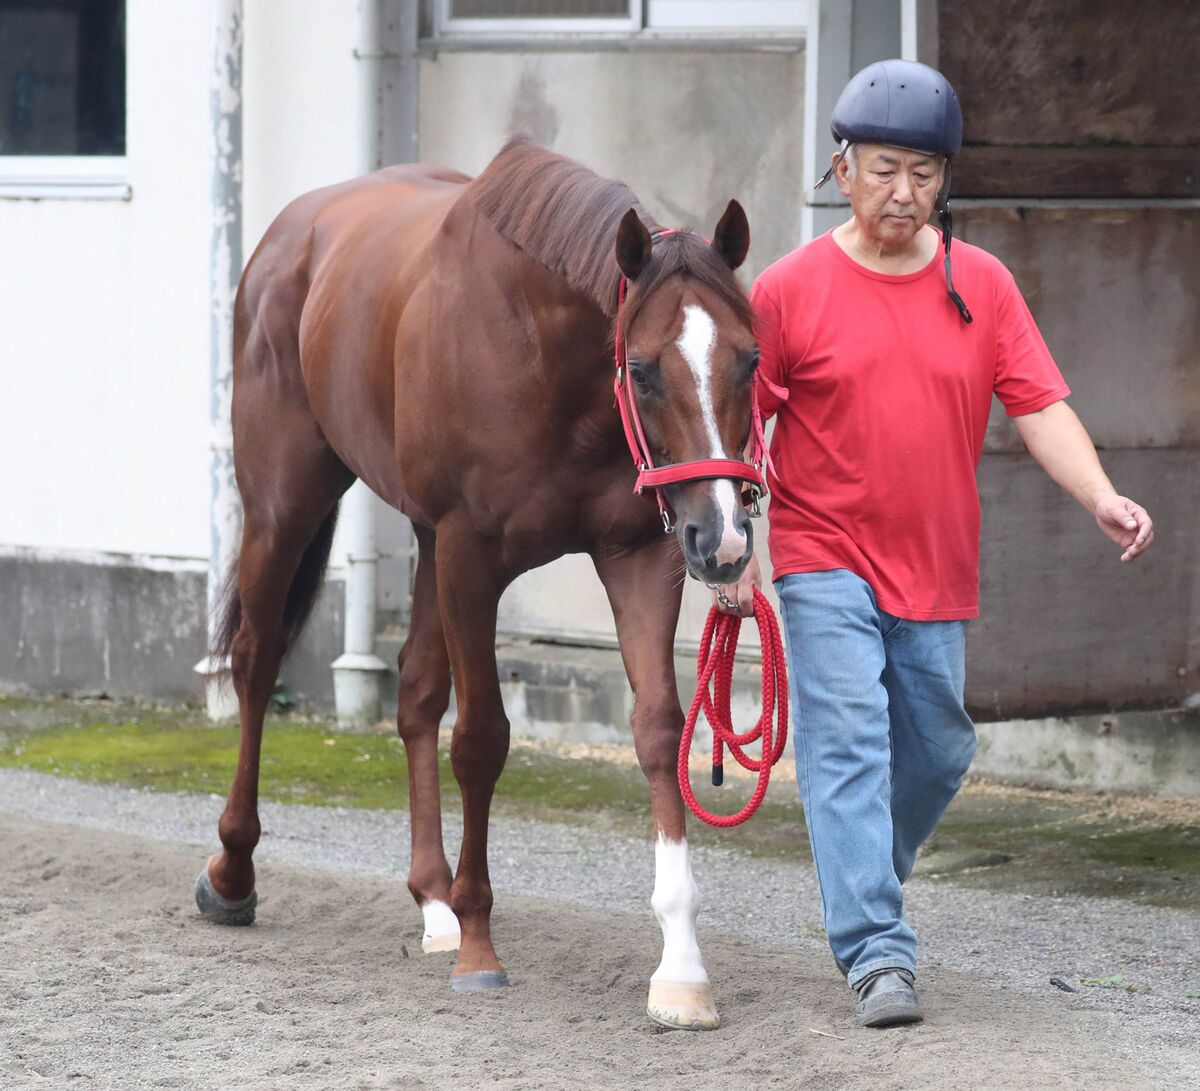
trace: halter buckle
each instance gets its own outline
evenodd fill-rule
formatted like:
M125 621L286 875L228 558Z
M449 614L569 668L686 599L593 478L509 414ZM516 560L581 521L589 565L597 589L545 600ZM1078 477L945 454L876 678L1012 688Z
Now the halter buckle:
M761 493L757 486L750 484L749 489L751 500L750 518L760 518L762 514L760 503Z
M670 511L665 507L660 508L660 515L663 523L664 533L669 534L673 532L675 527L672 521Z

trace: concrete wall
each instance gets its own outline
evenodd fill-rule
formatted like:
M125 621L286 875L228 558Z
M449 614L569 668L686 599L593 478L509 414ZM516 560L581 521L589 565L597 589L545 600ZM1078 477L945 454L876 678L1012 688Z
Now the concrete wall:
M804 49L794 46L776 49L746 47L723 51L679 47L591 52L427 51L421 63L420 148L423 161L448 164L473 173L481 170L511 133L524 129L555 150L577 158L601 174L625 180L659 221L710 233L730 197L737 197L747 210L754 242L742 276L747 286L761 269L796 245L799 238L804 67ZM499 621L502 631L601 643L613 641L611 611L588 558L568 557L520 578L503 598ZM681 642L697 641L710 601L707 590L690 583L680 627Z
M193 666L205 655L206 562L172 560L141 555L49 552L0 546L0 691L193 701L202 695ZM284 665L280 678L288 690L326 708L333 701L329 664L341 651L343 584L330 580L318 602L311 623Z

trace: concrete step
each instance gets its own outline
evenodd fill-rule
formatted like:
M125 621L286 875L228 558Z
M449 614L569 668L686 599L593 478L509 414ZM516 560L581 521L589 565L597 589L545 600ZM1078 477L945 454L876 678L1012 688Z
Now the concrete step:
M618 649L613 649L501 638L496 647L498 669L505 705L514 733L526 737L553 738L590 743L632 743L630 716L634 702ZM757 720L761 698L761 665L749 657L735 665L732 708L735 725L744 730ZM676 656L676 677L681 703L686 711L695 692L696 664L694 657ZM404 632L390 632L377 638L376 653L387 663L394 664L404 639ZM396 712L397 677L394 668L385 684L385 710L390 717ZM703 722L697 727L695 747L711 748L711 731ZM453 700L444 722L454 723Z
M1200 708L1138 711L976 723L980 743L971 772L998 781L1027 786L1200 798ZM520 736L590 743L631 743L632 698L618 650L503 638L496 644L499 675L512 730ZM756 659L739 660L735 672L733 710L735 724L745 730L757 720L761 693L761 669ZM686 711L695 689L695 658L676 656L676 673L681 703ZM379 637L375 651L387 663L394 664L405 634L396 632ZM386 715L395 716L397 680L394 666L383 686ZM692 749L703 752L711 747L711 731L701 717ZM443 723L453 724L455 712L453 701ZM790 725L787 756L794 757Z

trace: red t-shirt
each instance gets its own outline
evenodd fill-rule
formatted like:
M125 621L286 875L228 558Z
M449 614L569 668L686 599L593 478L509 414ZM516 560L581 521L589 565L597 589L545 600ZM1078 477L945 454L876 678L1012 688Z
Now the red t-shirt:
M751 294L761 355L760 375L787 392L786 401L759 384L763 416L778 414L773 437L769 544L775 575L846 567L872 586L880 609L911 620L950 620L977 617L980 508L975 476L994 392L1012 416L1035 412L1070 394L1008 269L985 251L958 241L953 244L953 281L975 319L967 326L947 294L942 249L925 269L909 275L884 275L857 264L827 233L772 264L757 280Z

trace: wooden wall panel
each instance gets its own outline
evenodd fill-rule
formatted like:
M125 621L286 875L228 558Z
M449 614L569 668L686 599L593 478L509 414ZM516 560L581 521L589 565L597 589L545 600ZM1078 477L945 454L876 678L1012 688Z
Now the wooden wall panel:
M955 172L957 194L978 196L1171 197L1200 195L1200 4L1195 0L1066 0L941 0L938 7L938 64L958 90L965 117L965 147Z
M1135 564L1120 564L1119 549L1101 534L1093 520L1025 454L985 454L979 474L983 513L981 564L981 615L968 629L967 703L978 719L999 719L1135 707L1158 707L1175 704L1200 689L1200 463L1192 449L1107 452L1104 463L1116 486L1145 505L1156 521L1156 542Z
M1051 350L1073 390L1071 401L1101 449L1192 447L1200 460L1200 265L1200 208L1046 208L983 207L961 209L956 216L957 236L994 254L1011 269ZM1022 450L1015 428L1000 409L995 410L987 438L987 450Z

